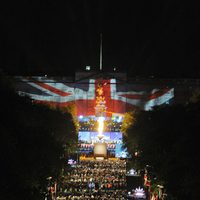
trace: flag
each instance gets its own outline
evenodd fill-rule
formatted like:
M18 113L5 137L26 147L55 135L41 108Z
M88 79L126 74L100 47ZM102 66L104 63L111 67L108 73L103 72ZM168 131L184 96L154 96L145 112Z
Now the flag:
M147 110L151 110L155 106L159 106L168 103L173 100L174 96L174 88L169 88L165 86L154 86L141 84L127 83L122 83L114 79L101 80L93 79L89 79L88 81L80 82L71 82L64 80L58 80L54 77L50 78L37 76L33 77L20 77L16 77L16 90L19 95L25 96L29 96L34 102L38 103L42 103L54 106L65 107L70 105L75 104L77 111L77 115L90 116L94 116L95 112L96 100L95 102L97 86L100 82L102 84L104 96L105 96L106 116L111 116L117 114L123 114L128 111L135 109Z

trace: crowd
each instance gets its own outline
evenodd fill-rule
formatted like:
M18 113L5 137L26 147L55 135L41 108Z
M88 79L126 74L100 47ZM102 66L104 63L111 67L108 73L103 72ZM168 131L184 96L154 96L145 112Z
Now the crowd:
M59 194L66 199L79 200L88 200L93 199L100 200L125 200L127 192L126 189L126 162L123 160L116 160L118 161L108 160L99 161L97 160L82 160L72 170L67 172L66 176L64 178L63 185L61 189Z

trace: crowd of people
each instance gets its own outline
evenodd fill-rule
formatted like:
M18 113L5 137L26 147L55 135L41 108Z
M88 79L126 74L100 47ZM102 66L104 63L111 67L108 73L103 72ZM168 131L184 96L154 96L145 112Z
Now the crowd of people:
M126 186L126 162L123 160L119 160L115 161L111 160L83 160L76 164L71 171L68 171L64 178L62 189L60 192L60 196L64 197L65 199L80 200L88 200L93 199L100 200L125 200L127 195Z

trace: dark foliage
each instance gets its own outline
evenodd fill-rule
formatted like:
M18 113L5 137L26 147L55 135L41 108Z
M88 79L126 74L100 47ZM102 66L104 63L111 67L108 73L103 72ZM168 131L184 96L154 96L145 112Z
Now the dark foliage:
M156 183L163 182L168 194L173 197L180 200L187 199L199 199L199 190L198 188L200 183L199 176L200 178L199 170L200 164L199 160L200 154L198 136L198 131L200 128L200 103L190 104L186 106L177 105L170 107L160 108L156 108L152 111L145 112L145 111L138 114L135 124L128 129L126 140L134 141L135 147L139 152L139 156L134 158L140 168L143 168L147 165L151 166L151 177L152 183ZM131 143L127 142L128 149L134 153Z
M1 97L0 102L2 106L1 111L0 131L1 133L0 147L1 179L0 185L1 191L1 199L44 199L43 194L46 190L47 182L47 177L51 176L55 181L59 176L64 163L63 156L65 152L76 140L75 127L71 115L68 113L62 113L57 110L51 110L47 107L33 104L29 98L18 96L14 91L7 80L1 74L0 81L0 87Z

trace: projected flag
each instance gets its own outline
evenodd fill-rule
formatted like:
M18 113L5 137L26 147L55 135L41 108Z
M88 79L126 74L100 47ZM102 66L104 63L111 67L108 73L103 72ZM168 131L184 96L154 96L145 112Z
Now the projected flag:
M76 83L57 80L54 78L49 79L45 77L40 77L16 77L16 89L19 95L25 95L29 96L32 100L38 103L43 103L54 106L58 106L63 107L68 106L71 104L75 104L77 111L77 115L82 115L86 116L95 115L95 104L96 90L99 83L103 84L103 88L106 104L106 115L110 116L114 114L122 114L126 112L135 108L146 110L151 110L154 106L158 106L169 103L174 97L174 89L166 87L160 87L138 84L130 84L117 82L116 79L101 80L90 79L86 82L82 83L80 82Z

